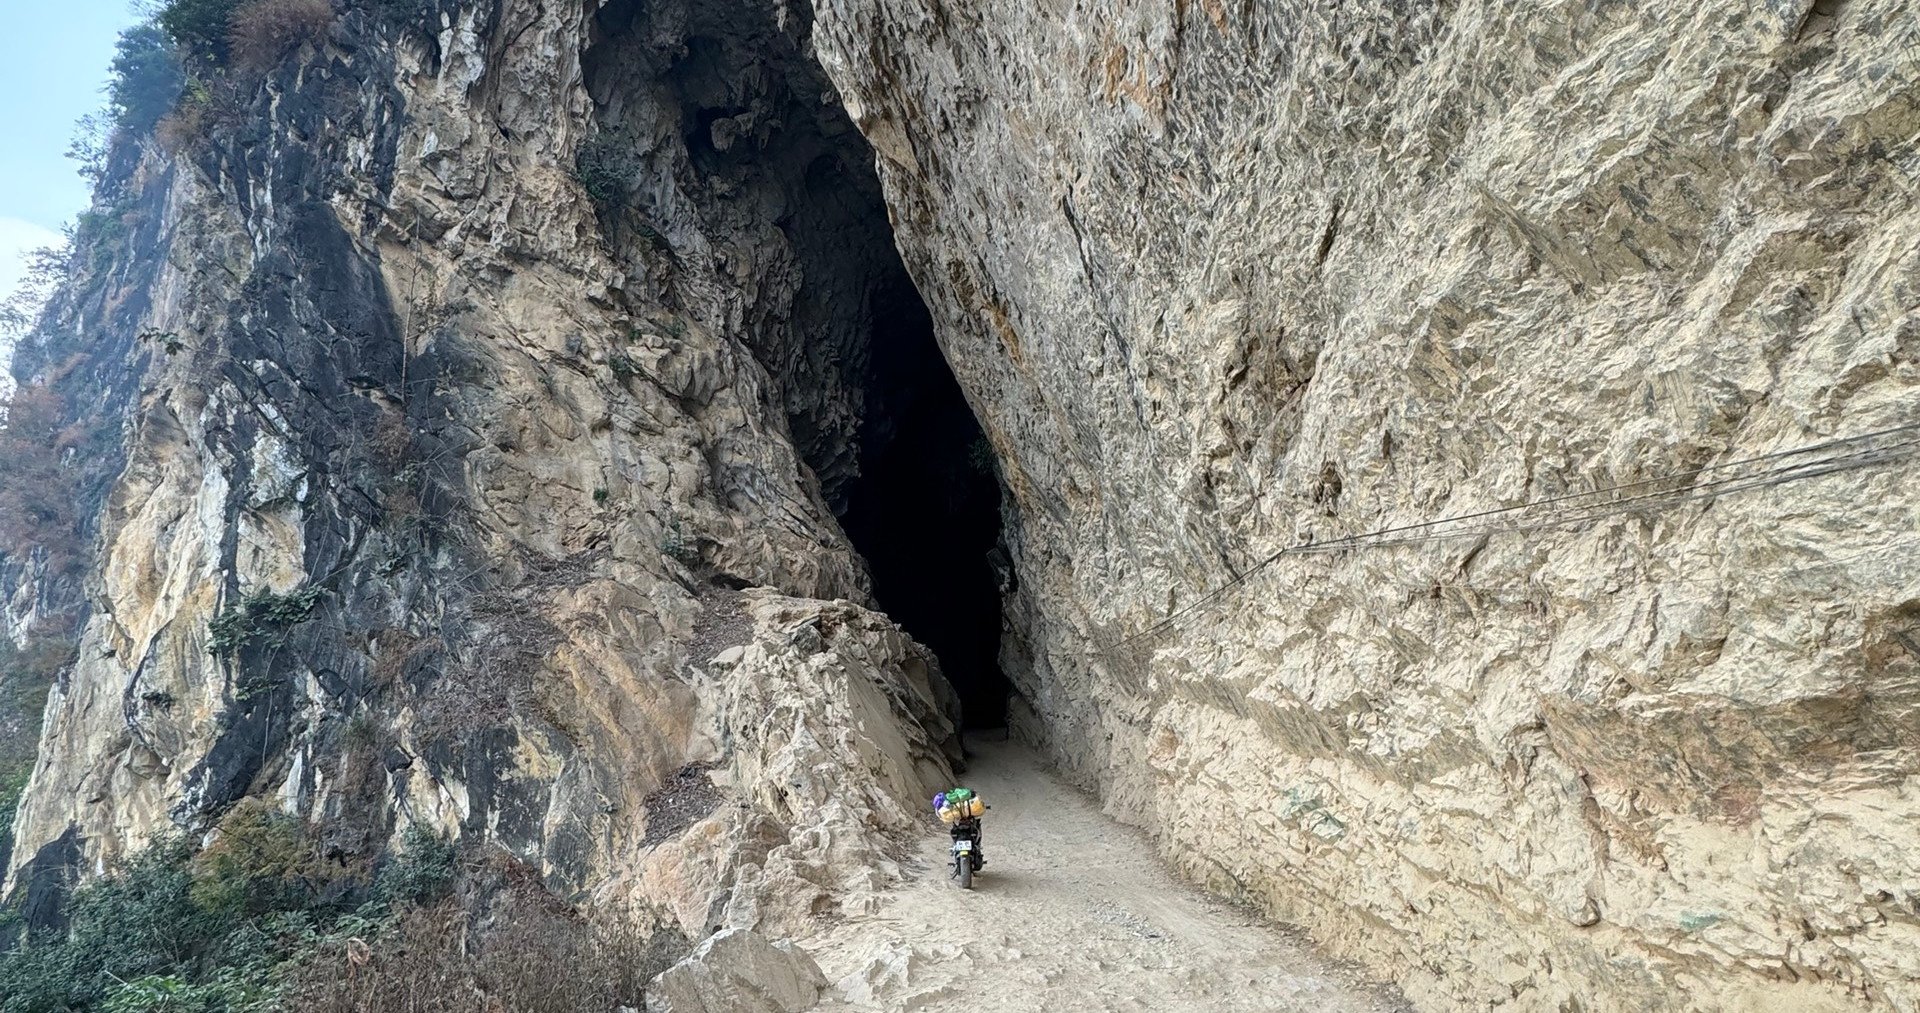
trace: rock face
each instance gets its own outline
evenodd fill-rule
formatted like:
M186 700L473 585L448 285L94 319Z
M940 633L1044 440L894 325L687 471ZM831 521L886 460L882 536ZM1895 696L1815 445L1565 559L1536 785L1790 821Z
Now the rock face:
M735 928L713 935L689 956L653 979L647 990L647 1013L797 1013L815 1007L827 982L814 960L788 943L775 943L750 930Z
M94 401L125 414L99 516L78 661L54 689L7 886L56 907L51 882L105 866L164 826L198 829L250 793L341 828L343 850L373 850L407 820L427 820L529 857L565 892L667 916L693 937L730 925L793 935L822 914L860 910L894 874L920 798L953 764L954 697L928 654L873 610L865 569L833 518L858 473L872 345L913 283L992 446L1006 491L1004 602L1016 726L1190 874L1396 979L1425 1010L1920 1009L1920 623L1911 432L1758 462L1754 458L1913 423L1920 370L1920 22L1901 0L1610 2L1016 4L447 1L431 33L383 24L357 5L185 154L123 151L114 196L132 237L85 268L15 365L29 377L82 376ZM10 560L0 599L19 612L32 567Z
M883 883L907 810L951 774L956 707L931 655L863 605L868 580L827 505L865 411L857 384L874 303L911 288L891 247L868 152L799 48L807 26L749 4L716 21L693 5L611 4L594 11L511 1L448 7L435 34L387 25L355 7L184 152L125 147L105 197L141 229L131 245L92 245L89 259L17 363L30 382L59 354L123 367L124 465L99 511L90 611L76 662L53 689L36 769L16 829L7 889L52 920L61 880L102 869L168 826L201 832L240 797L264 794L328 827L343 854L375 852L408 821L425 821L531 860L561 894L666 912L694 939L726 924L782 926L828 913Z
M902 0L820 0L815 45L877 153L903 251L932 304L946 350L1002 457L1016 515L1009 668L1028 710L1023 727L1119 814L1151 829L1181 868L1397 978L1425 1009L1906 1009L1920 1003L1919 781L1915 474L1910 463L1848 471L1726 496L1729 462L1915 421L1920 260L1914 203L1920 117L1920 21L1898 0L1651 5L1614 3L930 5ZM1502 528L1259 562L1286 546L1615 487L1624 491L1488 520ZM1244 575L1209 606L1122 649L1127 637ZM1608 506L1630 494L1679 490L1699 497Z

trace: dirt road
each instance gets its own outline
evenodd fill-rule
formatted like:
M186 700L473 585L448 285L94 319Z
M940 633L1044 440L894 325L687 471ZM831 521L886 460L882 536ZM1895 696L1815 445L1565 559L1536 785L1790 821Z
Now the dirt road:
M841 925L804 944L841 988L824 1010L949 1011L971 1013L1294 1013L1384 1013L1407 1008L1396 995L1336 966L1304 944L1259 923L1247 913L1207 898L1171 877L1144 836L1103 816L1090 799L1048 774L1037 758L1018 746L993 742L982 747L967 780L992 805L983 836L988 863L971 892L957 891L946 878L944 836L931 829L917 878L888 894L878 914Z

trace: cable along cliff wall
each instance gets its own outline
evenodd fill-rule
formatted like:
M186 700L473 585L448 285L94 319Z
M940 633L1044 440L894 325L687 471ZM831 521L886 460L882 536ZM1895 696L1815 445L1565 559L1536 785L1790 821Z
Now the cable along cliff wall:
M1017 724L1118 814L1149 829L1180 868L1394 977L1426 1009L1908 1009L1920 1004L1920 865L1916 865L1920 605L1912 462L1849 470L1731 496L1700 494L1563 528L1282 558L1189 620L1114 648L1286 546L1612 487L1915 422L1919 303L1920 19L1897 0L1635 3L1042 4L992 8L886 0L822 0L813 33L823 61L876 152L903 249L1004 467L1016 515L1008 670L1019 684Z
M243 797L264 797L311 820L341 861L374 860L408 823L422 822L531 863L560 895L616 908L694 939L731 924L789 936L889 882L924 796L952 775L959 709L934 656L872 607L867 570L836 522L873 408L863 398L875 306L915 299L892 247L868 152L805 51L807 24L760 5L502 3L445 4L434 31L396 26L348 3L331 26L170 150L142 138L113 180L118 206L154 232L97 255L112 271L77 276L43 328L45 343L118 335L68 349L137 370L125 393L124 468L102 503L78 659L57 681L14 838L6 889L38 924L58 921L63 890L175 827L201 836ZM105 318L78 310L101 300L124 312Z

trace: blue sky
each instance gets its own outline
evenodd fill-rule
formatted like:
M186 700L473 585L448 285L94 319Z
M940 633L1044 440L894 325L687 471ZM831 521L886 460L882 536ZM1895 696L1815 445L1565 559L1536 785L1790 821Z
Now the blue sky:
M0 143L0 297L14 291L24 251L57 241L60 227L87 206L87 187L64 156L79 118L103 106L103 89L117 34L135 21L131 0L0 0L0 125L4 125L4 143Z

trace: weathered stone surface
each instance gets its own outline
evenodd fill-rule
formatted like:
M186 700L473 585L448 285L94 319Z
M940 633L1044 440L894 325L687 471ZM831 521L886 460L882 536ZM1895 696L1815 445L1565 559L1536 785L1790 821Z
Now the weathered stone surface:
M1029 709L1023 728L1201 882L1254 902L1400 981L1425 1009L1907 1009L1918 1005L1920 676L1914 653L1916 476L1911 464L1856 471L1574 526L1279 560L1190 620L1125 651L1113 645L1289 545L1618 485L1915 421L1920 21L1898 0L1662 5L1576 2L931 5L905 0L819 0L815 45L878 155L902 247L936 314L947 351L1000 454L1014 503L1011 672Z
M797 1013L815 1007L827 982L815 961L789 942L773 942L751 929L734 928L720 931L701 944L692 954L653 979L647 988L646 1007L648 1013Z
M505 0L460 6L431 40L347 12L329 44L269 77L248 121L176 159L145 149L120 179L152 237L111 255L113 318L60 307L42 342L111 361L145 329L178 335L182 349L128 355L126 465L101 508L91 615L75 665L57 685L9 865L10 891L52 890L71 871L98 872L169 826L200 832L241 796L266 795L328 827L346 854L369 854L410 819L489 841L535 864L560 892L679 912L696 939L718 922L790 925L883 883L905 810L950 774L953 703L932 657L864 603L868 577L831 515L821 477L839 474L863 411L859 379L871 295L907 283L890 243L868 154L802 50L806 28L767 6L605 4L594 9ZM648 800L691 764L709 766L721 799L715 818L659 836ZM576 154L596 132L620 139L620 193L596 206L576 173ZM685 134L683 123L734 105L763 116L719 141ZM634 871L677 855L681 873L636 886ZM713 636L738 637L733 665L712 666ZM84 346L55 327L112 334ZM807 189L839 173L846 184L825 195Z
M456 6L429 41L348 14L329 44L267 80L248 126L177 163L153 151L117 168L135 194L131 246L55 305L62 331L22 346L35 373L74 353L100 404L126 408L125 467L103 504L80 659L55 688L8 883L41 909L63 869L98 869L169 824L198 829L239 796L266 793L379 843L405 814L500 842L565 886L666 912L693 936L731 925L792 935L818 915L860 910L896 868L913 806L951 760L951 699L924 653L865 606L865 574L831 517L863 408L860 333L896 278L844 107L877 156L891 223L1008 485L1007 661L1021 729L1208 887L1258 905L1400 982L1424 1009L1916 1009L1920 976L1920 592L1912 465L1842 471L1728 497L1694 474L1695 498L1568 524L1261 561L1281 547L1635 483L1914 421L1920 319L1920 24L1902 0L1626 2L925 4L916 0L562 5L492 0ZM254 593L316 590L311 613L214 657L208 625ZM623 138L624 207L595 207L575 174L577 152L607 135ZM651 798L695 767L724 801L693 823ZM1127 637L1245 574L1211 606L1134 644ZM35 598L15 560L0 594L12 625ZM146 327L183 336L177 356L136 345Z

